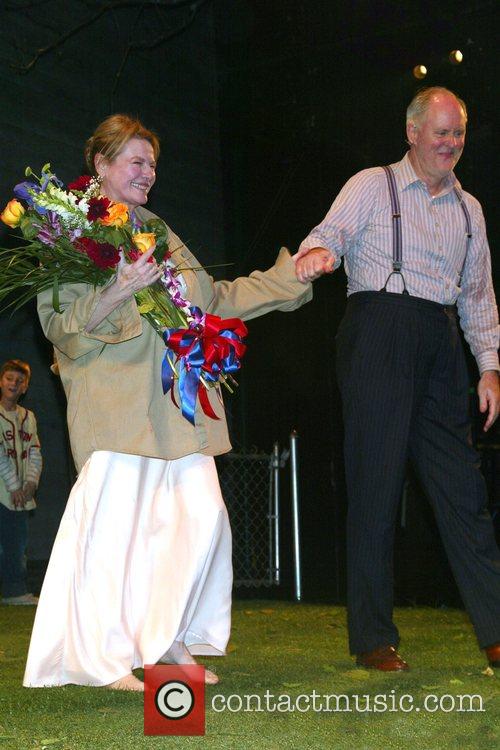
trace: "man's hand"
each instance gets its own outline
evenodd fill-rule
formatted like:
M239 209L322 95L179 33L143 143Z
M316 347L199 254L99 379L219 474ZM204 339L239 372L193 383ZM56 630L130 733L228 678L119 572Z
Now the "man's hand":
M486 421L483 428L485 432L491 427L497 418L500 410L500 392L499 373L495 370L484 371L477 386L477 391L479 398L479 406L481 413L488 412Z
M24 493L22 489L18 489L10 492L11 501L14 508L24 508L26 500Z
M315 280L324 274L333 272L335 260L334 256L325 248L318 247L313 248L306 252L304 251L297 253L293 258L296 264L296 275L298 280L303 283Z

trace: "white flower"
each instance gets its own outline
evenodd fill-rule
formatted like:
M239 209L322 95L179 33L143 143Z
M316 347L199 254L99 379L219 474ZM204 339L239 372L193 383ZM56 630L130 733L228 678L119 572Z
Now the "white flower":
M52 183L49 183L45 191L37 194L30 190L34 203L41 207L54 212L59 216L63 225L68 228L90 229L90 223L86 217L88 209L88 203L82 200L78 204L78 197L63 190Z

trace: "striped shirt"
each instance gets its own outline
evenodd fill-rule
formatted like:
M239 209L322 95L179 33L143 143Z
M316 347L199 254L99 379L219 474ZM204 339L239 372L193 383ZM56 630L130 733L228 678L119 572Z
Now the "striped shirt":
M463 190L454 174L450 174L442 191L436 196L431 196L425 184L417 176L407 155L393 166L401 208L402 238L402 268L408 291L412 295L448 305L457 304L462 330L482 373L487 370L500 369L498 356L499 334L498 315L491 275L491 261L484 219L480 203L471 195ZM339 267L342 256L348 281L348 293L381 289L392 270L392 211L386 176L381 166L358 172L345 184L322 222L314 228L300 246L300 250L321 247L329 249L336 258L335 268ZM454 192L453 187L458 188L471 216L472 238L468 241L464 213ZM389 282L386 290L393 292L402 291L401 277L394 275Z

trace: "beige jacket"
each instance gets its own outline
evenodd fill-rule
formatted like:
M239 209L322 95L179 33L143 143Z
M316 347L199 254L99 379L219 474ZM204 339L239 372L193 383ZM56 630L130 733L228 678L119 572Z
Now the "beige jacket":
M94 450L104 450L171 459L197 452L216 456L231 449L224 412L214 388L209 391L210 403L220 419L216 421L205 416L198 403L193 427L172 402L170 394L162 394L161 367L165 346L162 339L139 313L134 298L123 303L91 333L85 333L84 328L98 302L102 289L82 284L61 286L60 295L62 314L53 310L51 289L38 296L38 311L44 333L55 346L60 375L67 396L69 436L76 467L80 470ZM185 297L204 311L224 317L238 317L248 320L273 310L292 311L312 298L312 284L303 285L296 280L293 262L287 250L282 248L273 267L264 272L258 271L232 282L216 282L204 271L182 271L188 289ZM178 266L197 267L201 265L176 235L169 230L169 248L182 247L172 256ZM142 219L152 215L143 209L139 213Z

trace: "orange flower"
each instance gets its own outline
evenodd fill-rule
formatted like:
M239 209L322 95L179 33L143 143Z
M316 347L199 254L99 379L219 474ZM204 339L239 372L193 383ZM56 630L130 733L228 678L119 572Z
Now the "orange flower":
M25 210L21 203L14 199L9 201L3 212L0 215L0 219L6 224L12 228L14 228L18 226L25 211Z
M142 253L144 253L148 250L155 244L156 238L155 233L137 233L132 235L132 240L137 249Z
M122 203L111 203L108 208L108 216L104 218L100 219L100 223L106 226L111 226L122 227L128 220L128 209L126 205Z

